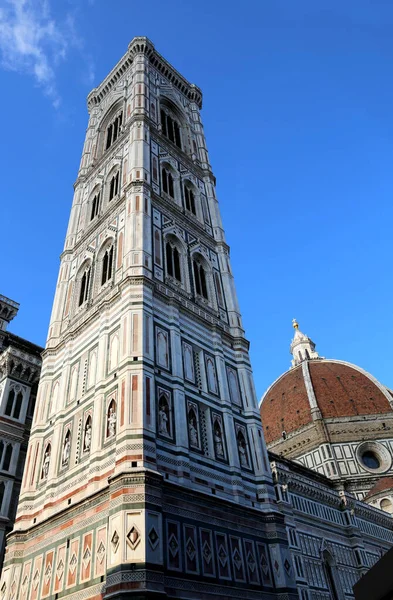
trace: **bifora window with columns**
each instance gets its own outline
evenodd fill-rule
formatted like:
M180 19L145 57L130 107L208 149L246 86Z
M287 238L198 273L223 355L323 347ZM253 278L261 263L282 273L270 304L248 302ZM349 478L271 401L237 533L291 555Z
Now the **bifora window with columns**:
M105 146L105 150L109 149L113 143L117 140L121 131L122 120L123 116L123 112L121 110L110 123L106 129Z
M182 149L181 137L180 130L180 126L178 122L166 106L163 106L160 113L161 117L161 124L162 134L179 148Z

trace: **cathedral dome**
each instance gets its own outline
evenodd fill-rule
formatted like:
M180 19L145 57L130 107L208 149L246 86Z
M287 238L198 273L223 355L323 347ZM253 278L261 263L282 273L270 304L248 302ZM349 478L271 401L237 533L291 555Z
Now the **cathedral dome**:
M391 402L392 398L390 391L364 370L352 364L342 361L320 358L312 341L298 330L298 324L294 321L295 334L291 349L294 358L292 362L294 366L275 381L263 396L260 409L265 438L268 444L279 439L285 439L287 435L304 427L311 423L317 414L318 418L326 419L345 418L393 413ZM298 354L299 340L302 345L302 353Z

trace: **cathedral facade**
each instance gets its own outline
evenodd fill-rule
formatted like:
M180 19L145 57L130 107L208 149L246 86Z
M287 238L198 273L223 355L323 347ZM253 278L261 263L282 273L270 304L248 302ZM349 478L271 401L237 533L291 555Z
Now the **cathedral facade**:
M134 38L121 60L88 98L89 122L62 256L14 531L10 533L0 587L0 600L34 600L53 599L84 600L165 598L170 599L341 600L353 598L352 585L393 543L391 516L367 505L325 476L266 451L242 321L201 121L202 92L183 78L156 50L148 38ZM301 457L314 449L301 443Z

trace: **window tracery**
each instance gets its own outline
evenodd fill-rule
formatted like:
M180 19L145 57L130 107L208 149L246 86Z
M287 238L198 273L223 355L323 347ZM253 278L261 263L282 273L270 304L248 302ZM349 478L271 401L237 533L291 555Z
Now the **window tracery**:
M10 389L8 395L7 402L4 414L13 418L19 419L21 411L23 400L23 394L22 390L19 386L15 386Z
M180 126L178 122L169 112L166 108L161 108L160 114L161 116L161 126L162 134L179 148L182 149L181 137L180 130Z
M106 139L105 146L105 150L108 150L115 141L116 141L120 134L123 116L123 112L121 110L112 121L111 121L106 130L106 134L105 139Z
M174 199L174 181L172 173L166 168L164 166L162 169L162 184L163 192L167 194L172 198Z
M185 184L184 187L185 202L185 206L186 210L190 212L194 215L196 216L196 209L195 196L194 192L189 185Z
M206 279L206 274L204 266L198 258L193 258L193 272L194 276L195 290L197 295L201 296L207 300L209 299L207 286Z
M166 243L166 266L167 274L172 277L176 280L181 283L182 279L181 274L181 269L180 254L178 249L175 243L169 240Z

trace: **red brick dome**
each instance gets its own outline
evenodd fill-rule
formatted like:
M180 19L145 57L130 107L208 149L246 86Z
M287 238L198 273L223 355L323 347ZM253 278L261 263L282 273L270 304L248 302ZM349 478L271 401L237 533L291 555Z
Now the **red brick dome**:
M393 477L389 476L385 476L378 480L376 484L370 489L365 498L367 500L384 492L393 490Z
M393 412L389 400L391 396L388 389L383 386L369 374L356 366L345 362L318 358L313 360L305 360L285 373L271 385L263 397L260 408L261 416L266 442L269 443L282 437L282 432L289 434L307 425L312 422L311 407L316 404L323 418L330 419L363 415L369 415Z

